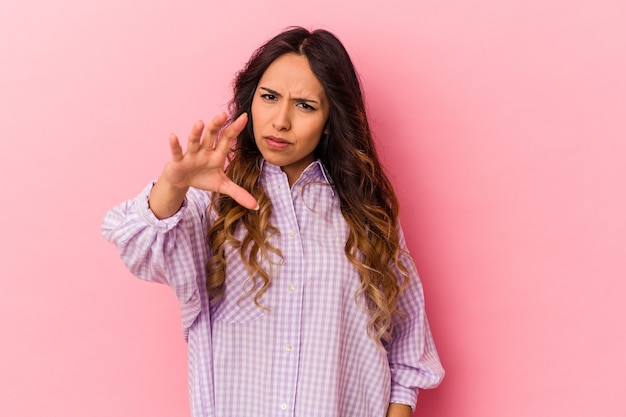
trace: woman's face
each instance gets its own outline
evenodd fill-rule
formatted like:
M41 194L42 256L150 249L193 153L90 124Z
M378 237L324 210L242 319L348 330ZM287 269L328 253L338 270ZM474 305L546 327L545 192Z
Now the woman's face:
M267 69L259 81L252 103L251 112L255 142L264 159L273 164L281 167L287 175L290 185L298 179L302 172L314 159L314 152L324 131L329 111L329 105L323 87L311 70L306 57L291 52L277 58Z

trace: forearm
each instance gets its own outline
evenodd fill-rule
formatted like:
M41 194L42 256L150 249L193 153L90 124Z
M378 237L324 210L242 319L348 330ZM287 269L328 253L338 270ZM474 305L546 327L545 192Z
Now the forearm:
M154 184L149 197L149 205L150 209L158 219L164 219L173 216L181 207L184 201L188 188L178 188L173 186L162 177Z
M410 406L403 404L391 403L388 408L387 417L412 417L412 409Z

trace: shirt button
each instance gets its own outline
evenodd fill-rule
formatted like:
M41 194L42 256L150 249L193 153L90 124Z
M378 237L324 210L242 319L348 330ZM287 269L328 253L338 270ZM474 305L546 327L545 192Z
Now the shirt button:
M296 235L296 233L292 231L293 232L289 232L289 236L290 238L294 238Z
M288 289L290 292L294 292L295 291L295 287L294 285L290 285L289 284Z
M283 402L283 403L280 404L280 408L283 410L286 410L287 408L287 404Z
M293 348L291 344L286 344L285 348L288 352L292 351Z

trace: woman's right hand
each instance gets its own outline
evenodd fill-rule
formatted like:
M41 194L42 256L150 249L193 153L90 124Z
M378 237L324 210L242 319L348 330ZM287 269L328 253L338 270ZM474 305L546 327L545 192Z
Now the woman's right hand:
M253 196L244 189L231 181L226 175L224 171L226 160L233 141L245 127L248 119L245 113L238 118L220 133L226 122L228 116L223 113L214 117L205 128L203 121L198 121L193 126L188 141L187 148L184 152L176 135L172 134L169 141L172 158L165 166L160 178L154 186L150 194L149 203L151 209L158 218L170 217L178 211L182 204L186 193L189 187L227 194L240 204L249 209L255 209L258 205Z

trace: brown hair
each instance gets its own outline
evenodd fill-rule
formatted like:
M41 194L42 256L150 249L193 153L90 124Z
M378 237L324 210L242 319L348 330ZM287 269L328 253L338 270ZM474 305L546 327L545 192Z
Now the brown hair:
M329 102L328 133L322 136L315 153L327 170L340 201L341 210L350 230L345 246L345 255L359 271L361 282L359 293L364 293L368 302L367 308L370 314L370 334L378 340L391 341L394 314L403 314L396 309L398 297L408 282L408 273L399 258L401 252L397 227L398 201L393 189L379 161L369 126L359 79L351 60L342 43L331 33L325 30L309 31L300 27L293 27L277 35L254 52L244 69L237 74L234 85L234 96L230 104L231 120L245 112L250 115L252 101L259 81L265 71L274 60L287 53L296 53L306 57L312 70L322 85ZM213 255L208 265L207 290L213 299L219 299L223 294L227 268L224 249L228 246L237 247L253 281L250 292L255 292L255 303L260 306L259 298L269 287L271 280L269 272L261 266L263 260L270 265L270 253L281 255L279 251L269 244L270 237L278 232L270 223L271 203L258 183L261 155L255 143L252 125L252 118L238 137L226 171L230 178L253 194L261 207L258 211L246 210L226 195L215 195L212 202L218 216L208 230L208 241ZM248 230L242 240L235 239L235 231L241 224Z

